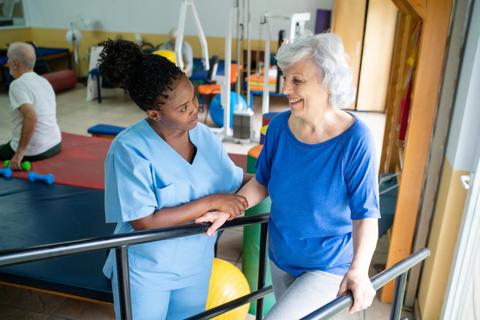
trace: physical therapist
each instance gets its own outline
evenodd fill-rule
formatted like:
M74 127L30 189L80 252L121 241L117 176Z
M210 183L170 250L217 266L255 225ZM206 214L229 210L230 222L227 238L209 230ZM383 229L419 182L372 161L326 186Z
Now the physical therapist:
M104 42L99 66L101 74L110 81L126 89L136 105L146 112L147 117L123 131L113 140L105 161L105 200L106 222L117 223L115 234L187 224L211 211L225 212L219 223L244 211L248 204L244 197L232 194L241 186L244 178L242 169L236 167L225 152L219 139L204 125L198 122L198 103L191 83L183 72L164 57L143 53L133 42L121 40ZM201 234L192 236L137 245L129 247L130 284L133 319L182 319L205 310L216 237ZM105 275L112 279L116 319L120 318L119 300L114 255L111 251L104 268Z

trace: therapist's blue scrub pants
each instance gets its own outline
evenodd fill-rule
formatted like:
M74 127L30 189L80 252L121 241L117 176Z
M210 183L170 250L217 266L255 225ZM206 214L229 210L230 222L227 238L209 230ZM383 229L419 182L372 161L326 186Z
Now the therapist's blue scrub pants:
M162 290L162 288L145 288L144 284L141 285L130 279L130 283L133 320L161 320L166 319L170 320L177 319L183 319L199 313L205 311L206 302L208 294L210 275L209 271L205 270L192 285L182 288L171 290ZM120 320L120 311L118 285L116 272L115 270L112 279L112 285L114 301L115 315L115 320Z

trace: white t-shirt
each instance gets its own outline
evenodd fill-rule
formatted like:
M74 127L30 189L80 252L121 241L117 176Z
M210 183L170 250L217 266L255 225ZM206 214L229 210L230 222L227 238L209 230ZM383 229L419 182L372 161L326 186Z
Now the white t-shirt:
M12 117L12 132L11 147L15 152L18 147L22 130L23 116L19 107L25 104L32 104L37 116L37 121L34 132L25 152L25 156L34 156L44 152L61 142L61 134L56 117L56 102L54 90L48 81L34 72L29 72L24 74L10 84L9 92L11 113Z

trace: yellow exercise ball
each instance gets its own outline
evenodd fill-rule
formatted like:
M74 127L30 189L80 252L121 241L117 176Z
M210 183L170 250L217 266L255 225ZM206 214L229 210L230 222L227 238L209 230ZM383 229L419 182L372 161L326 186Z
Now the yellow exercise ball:
M212 271L209 286L209 292L207 300L206 309L211 309L250 293L249 283L241 271L231 263L221 259L215 258L213 262ZM246 304L230 311L214 318L216 320L243 320L246 318L249 308L249 304Z
M168 50L156 50L158 51L154 51L153 54L165 57L166 58L173 63L176 64L176 55L174 51Z

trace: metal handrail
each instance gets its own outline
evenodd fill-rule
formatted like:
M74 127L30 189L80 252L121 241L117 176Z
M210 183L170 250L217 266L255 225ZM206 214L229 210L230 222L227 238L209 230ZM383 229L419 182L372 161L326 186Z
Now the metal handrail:
M273 291L271 285L263 288L249 294L236 299L226 303L193 316L186 319L187 320L193 320L210 319L220 315L236 308L246 304L252 301L259 300L265 296ZM262 312L259 312L260 309L257 306L257 318L262 316Z
M426 248L422 248L415 253L371 278L372 285L375 290L379 289L389 282L398 277L395 294L395 298L392 308L391 319L399 319L403 300L403 295L405 288L407 273L411 268L425 259L430 255L430 250ZM324 319L329 319L347 310L353 304L353 298L351 293L348 293L339 297L301 319L303 320Z
M115 248L117 259L117 272L119 283L120 300L122 319L131 319L131 309L128 270L128 246L131 245L204 233L210 226L194 224L185 226L157 229L137 232L126 234L119 234L107 237L100 237L39 246L22 249L0 250L0 267L16 264L30 262L79 253L91 252ZM257 299L257 310L256 319L261 319L263 314L263 297L273 291L271 286L265 287L266 251L266 242L268 214L256 215L258 216L242 217L226 223L218 230L253 224L261 224L258 290L247 295L196 315L188 319L207 319L221 314ZM395 296L390 319L400 320L400 317L408 270L428 257L431 253L427 248L423 248L375 276L371 279L374 289L378 290L393 279L397 278ZM346 293L301 319L329 319L347 310L353 302L352 293Z
M106 237L99 237L19 249L0 250L0 267L81 253L110 249L114 248L116 255L117 273L119 292L121 319L131 320L132 316L129 281L128 246L136 244L169 239L204 233L208 230L209 225L192 224L182 226L141 231L125 234L119 234ZM254 216L237 218L224 224L219 230L254 224L261 224L259 260L259 273L257 291L251 293L249 297L242 297L207 312L207 316L217 312L223 313L232 309L232 305L242 305L252 300L257 300L257 319L261 319L263 312L263 297L273 291L271 287L266 287L264 278L266 262L266 242L267 226L269 214L261 214ZM205 318L201 312L200 318Z
M114 248L118 248L125 245L131 245L192 235L204 233L208 229L209 225L204 225L193 224L179 227L173 227L134 232L103 237L97 237L80 240L62 242L48 245L44 245L25 248L2 250L0 252L0 267L27 262L31 262L50 258L63 256L80 253L99 251ZM264 223L268 222L268 214L254 216L237 218L224 224L219 230L252 224Z

